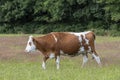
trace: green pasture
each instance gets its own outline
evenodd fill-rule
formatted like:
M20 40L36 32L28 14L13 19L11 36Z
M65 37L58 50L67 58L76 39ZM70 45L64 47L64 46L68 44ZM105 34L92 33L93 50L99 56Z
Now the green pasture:
M70 62L64 61L65 62L61 62L61 68L58 70L57 71L55 65L51 62L48 63L46 71L45 69L44 71L41 67L40 63L38 62L29 62L25 63L19 62L20 63L12 62L0 62L0 80L120 80L120 66L118 65L113 65L105 67L99 68L100 67L90 66L90 67L88 66L84 68L81 68L79 64L74 64L74 62Z
M42 61L42 57L41 55L36 58L41 58L35 61L35 60L32 61L27 58L29 57L20 54L16 54L15 58L0 61L0 80L120 80L120 64L112 64L112 63L108 65L104 65L100 68L95 61L90 58L92 57L90 57L88 62L85 66L84 68L81 68L82 61L82 57L81 55L74 58L75 57L61 56L61 58L60 69L58 70L56 69L56 65L54 59L49 60L47 61L46 70L43 70L41 67ZM111 43L120 42L120 37L111 37L107 36L101 37L103 36L97 36L96 39L96 43L102 45L106 42ZM29 36L29 34L26 35L22 34L0 34L0 38L4 36L7 37L7 36L11 37L12 36ZM105 52L101 50L97 50L98 52L102 51L104 53L115 51L116 50L108 49ZM105 63L106 62L105 60L107 57L107 55L105 54L99 54L101 55L103 59ZM22 49L18 47L11 46L11 48L15 48L17 50ZM39 36L35 34L34 34L33 36ZM120 51L116 51L116 52L120 52ZM31 56L34 57L36 56ZM118 59L119 60L120 62L120 59Z
M30 36L30 35L36 36L40 34L0 34L0 37L3 37L3 36L8 37L9 36L10 37L10 36L18 36L19 37L19 36ZM40 35L41 35L41 34Z

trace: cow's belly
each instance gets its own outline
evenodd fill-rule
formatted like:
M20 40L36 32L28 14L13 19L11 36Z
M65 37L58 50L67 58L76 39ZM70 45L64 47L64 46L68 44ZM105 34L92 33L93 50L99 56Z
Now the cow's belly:
M77 45L66 45L62 46L62 48L60 50L60 54L64 54L73 55L77 55L82 53L83 54L87 52L90 52L91 50L90 46L85 45L81 46L80 44L75 44Z
M68 44L64 44L64 46L63 44L60 50L60 53L63 54L74 55L79 52L80 46L79 44L71 44L73 45Z

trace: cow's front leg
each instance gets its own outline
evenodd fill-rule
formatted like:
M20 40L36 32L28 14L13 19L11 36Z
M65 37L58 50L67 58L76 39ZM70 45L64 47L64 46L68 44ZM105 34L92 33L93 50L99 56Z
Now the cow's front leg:
M58 70L60 67L60 56L56 56L55 61L56 59L56 66Z
M42 68L45 69L46 69L46 62L49 57L44 57L43 59Z

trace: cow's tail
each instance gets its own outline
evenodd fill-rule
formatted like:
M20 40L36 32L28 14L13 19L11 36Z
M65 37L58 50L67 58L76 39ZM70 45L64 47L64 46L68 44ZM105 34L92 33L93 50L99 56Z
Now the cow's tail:
M96 36L94 32L92 32L93 39L94 41L94 46L96 44L95 39L96 41ZM93 55L92 58L93 59L94 59Z
M96 36L94 32L93 33L94 41L96 38Z

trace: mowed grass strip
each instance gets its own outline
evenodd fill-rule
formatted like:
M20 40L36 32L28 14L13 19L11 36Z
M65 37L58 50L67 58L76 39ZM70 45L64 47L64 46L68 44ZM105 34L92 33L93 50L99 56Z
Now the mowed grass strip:
M96 36L96 43L100 43L113 42L120 42L120 37L116 37L106 36Z
M69 63L66 61L61 63L62 66L61 66L60 70L57 70L55 66L51 60L47 65L47 69L45 70L42 69L40 63L38 62L19 63L13 62L8 63L4 62L0 62L0 80L119 80L120 78L120 66L116 65L113 65L105 67L100 68L98 67L93 66L82 68L77 64L73 64L73 62L69 62Z
M42 34L0 34L0 37L4 37L2 36L7 37L13 37L16 36L14 37L18 36L16 37L25 36L31 36L29 35L36 36L42 36Z

